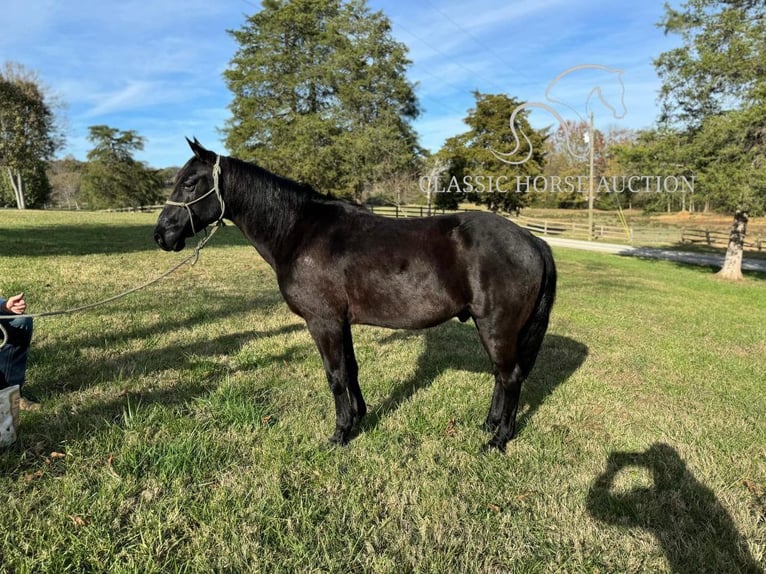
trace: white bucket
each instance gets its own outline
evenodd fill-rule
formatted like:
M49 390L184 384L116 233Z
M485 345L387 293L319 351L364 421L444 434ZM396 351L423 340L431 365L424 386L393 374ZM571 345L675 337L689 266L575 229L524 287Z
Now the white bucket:
M14 385L0 390L0 447L11 445L16 441L19 418L20 389L18 385Z

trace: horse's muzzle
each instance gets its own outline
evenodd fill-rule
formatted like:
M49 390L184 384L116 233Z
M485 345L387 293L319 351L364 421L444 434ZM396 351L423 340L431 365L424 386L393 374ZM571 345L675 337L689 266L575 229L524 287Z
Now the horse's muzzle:
M185 239L182 234L178 236L173 240L168 240L160 230L156 229L154 235L154 239L161 249L165 251L173 251L177 252L183 250L185 246Z

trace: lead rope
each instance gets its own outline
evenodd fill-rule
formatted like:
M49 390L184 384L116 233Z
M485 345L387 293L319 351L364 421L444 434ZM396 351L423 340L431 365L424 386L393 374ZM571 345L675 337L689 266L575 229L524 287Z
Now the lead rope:
M159 281L174 272L181 267L191 261L191 267L197 263L201 249L210 241L219 228L224 226L223 219L225 204L219 189L218 178L221 172L220 165L220 156L217 156L216 162L213 168L213 174L214 184L213 188L202 196L186 204L178 202L167 201L166 205L185 207L189 213L192 230L194 231L193 219L191 217L191 212L188 206L215 192L221 207L221 214L215 223L215 227L200 240L194 249L194 253L153 279L121 293L96 302L64 310L50 311L31 314L11 315L0 315L0 320L29 318L31 319L70 314L87 310L110 303L147 287ZM0 349L5 345L8 339L8 333L1 321L0 322L0 336L1 334Z

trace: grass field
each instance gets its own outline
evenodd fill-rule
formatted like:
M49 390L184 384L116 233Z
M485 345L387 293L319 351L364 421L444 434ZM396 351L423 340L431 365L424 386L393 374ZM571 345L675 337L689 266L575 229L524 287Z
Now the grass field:
M722 283L708 269L558 249L559 292L549 332L533 373L523 389L519 433L504 454L480 449L490 436L480 429L491 397L492 375L473 327L453 321L426 332L397 332L368 327L354 327L361 386L372 411L355 439L346 448L332 448L325 442L335 426L332 402L317 353L302 323L284 306L271 270L230 226L216 235L196 266L98 311L37 320L27 388L42 401L40 411L22 413L19 442L0 453L0 571L5 573L114 572L388 572L392 573L529 572L763 572L766 556L766 277L749 275L741 284ZM150 240L155 215L1 212L1 293L26 292L33 311L62 309L106 297L156 276L185 255L160 252Z

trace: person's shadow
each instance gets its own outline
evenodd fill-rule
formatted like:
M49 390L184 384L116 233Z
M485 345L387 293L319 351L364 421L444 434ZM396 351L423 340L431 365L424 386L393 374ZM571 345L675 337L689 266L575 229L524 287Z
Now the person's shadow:
M763 573L763 568L755 561L727 511L718 501L713 492L694 478L675 449L665 444L656 443L644 452L614 452L608 456L605 472L596 478L588 493L587 508L592 516L607 523L625 527L646 529L652 532L660 544L672 571L677 574L726 573ZM632 468L646 468L652 476L652 486L616 492L615 485L619 472Z
M372 407L352 436L376 427L381 420L421 389L426 388L446 370L463 370L475 373L492 373L492 365L480 342L476 329L472 323L463 324L453 319L437 327L420 331L397 331L381 340L380 344L422 336L425 344L414 373L406 382L400 384L380 403ZM521 432L547 396L572 375L584 362L588 353L587 346L570 338L547 333L533 369L522 387L516 429L517 434ZM488 410L493 386L486 388L487 406ZM477 423L484 423L484 415Z

